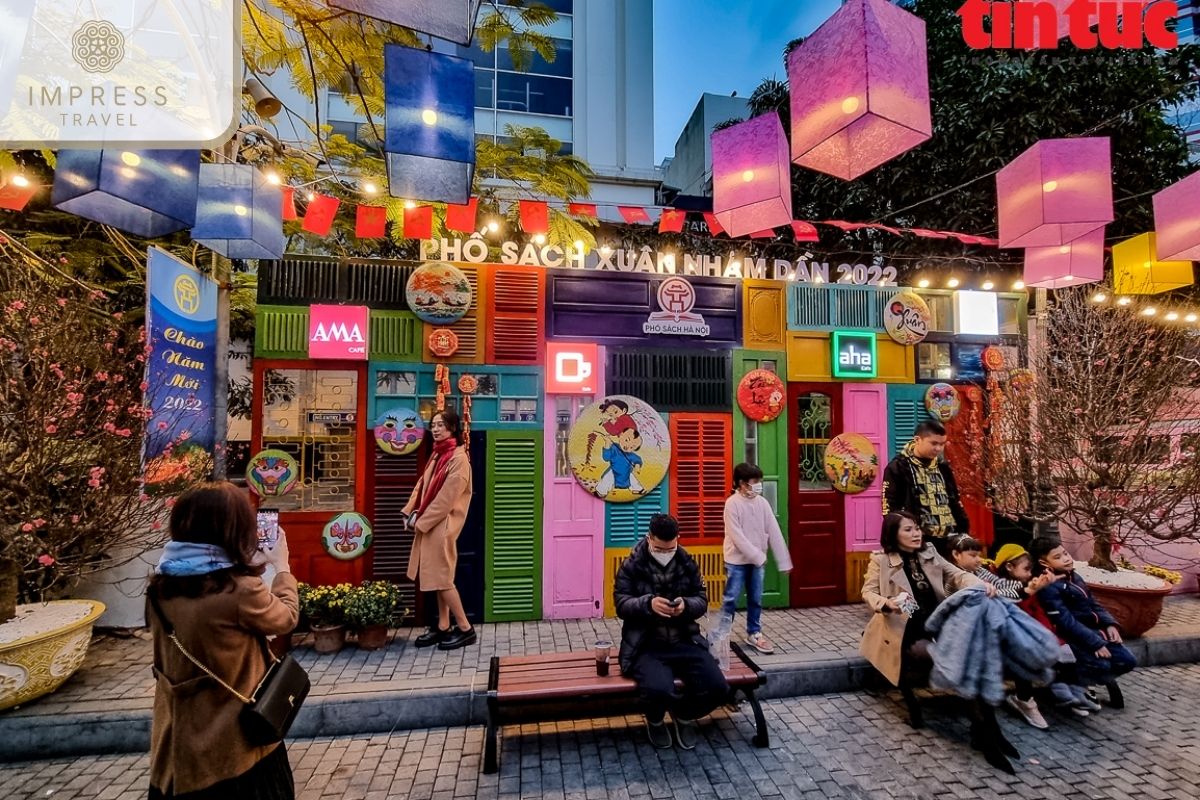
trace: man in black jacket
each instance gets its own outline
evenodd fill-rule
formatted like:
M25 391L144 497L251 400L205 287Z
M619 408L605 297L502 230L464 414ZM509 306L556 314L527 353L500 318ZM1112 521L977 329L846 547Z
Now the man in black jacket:
M624 621L619 658L622 673L637 681L645 704L648 736L655 747L671 748L673 739L664 722L665 712L670 709L679 745L685 749L693 749L698 741L695 721L728 700L729 687L719 666L709 651L696 620L705 615L708 604L704 583L695 560L678 544L678 523L671 515L659 514L651 517L648 537L636 544L616 575L614 597L617 615ZM682 693L676 692L674 684L676 677L685 684Z
M926 536L944 557L949 557L946 549L947 539L953 533L969 533L969 521L959 499L958 489L951 466L942 457L947 441L946 429L940 422L928 420L918 424L914 437L885 469L882 482L883 500L883 515L899 511L906 511L917 517Z

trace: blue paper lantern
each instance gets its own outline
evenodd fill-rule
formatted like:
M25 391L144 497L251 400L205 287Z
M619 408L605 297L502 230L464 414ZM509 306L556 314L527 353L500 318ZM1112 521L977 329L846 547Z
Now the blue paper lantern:
M388 44L385 48L385 87L386 109L385 154L391 195L408 199L463 204L469 200L475 163L474 92L474 67L470 60L424 50Z
M193 240L229 258L248 259L276 259L283 256L286 240L282 227L282 189L272 185L262 173L252 166L241 164L205 164L200 167L199 196L196 211L196 224L192 231Z
M51 202L58 209L147 238L157 237L190 227L195 222L200 158L199 150L59 150L57 156Z
M482 0L438 0L434 3L427 0L328 0L330 6L350 11L398 25L467 46L471 41Z

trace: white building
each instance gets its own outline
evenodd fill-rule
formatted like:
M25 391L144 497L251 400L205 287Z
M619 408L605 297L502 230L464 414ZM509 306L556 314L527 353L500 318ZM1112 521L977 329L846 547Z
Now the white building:
M1178 0L1180 15L1177 29L1180 43L1200 43L1200 0ZM1180 107L1177 111L1176 121L1187 134L1193 161L1200 162L1200 99Z
M666 189L676 191L681 195L710 196L712 192L712 157L710 137L714 126L721 122L736 118L744 119L749 117L746 98L704 93L701 97L679 136L675 145L674 155L664 162L663 184Z

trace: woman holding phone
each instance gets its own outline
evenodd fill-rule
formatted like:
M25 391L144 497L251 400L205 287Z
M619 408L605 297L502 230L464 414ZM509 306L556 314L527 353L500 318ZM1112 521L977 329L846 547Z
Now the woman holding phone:
M409 563L408 578L418 582L420 592L437 592L438 624L416 638L415 645L421 647L437 645L441 650L453 650L476 642L478 636L469 621L454 582L457 559L457 540L464 525L473 490L471 464L465 448L460 446L461 426L458 414L452 408L436 411L429 424L434 445L432 457L403 511L409 526L415 533ZM457 625L451 629L451 613Z

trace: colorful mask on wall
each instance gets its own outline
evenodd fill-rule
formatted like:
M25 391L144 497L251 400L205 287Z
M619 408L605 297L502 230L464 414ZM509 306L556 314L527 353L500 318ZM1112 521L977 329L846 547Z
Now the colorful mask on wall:
M338 560L352 560L362 556L372 543L373 535L371 524L364 515L354 512L344 512L334 517L325 527L322 534L322 543L327 553Z
M444 262L429 262L417 268L409 278L406 288L406 297L409 307L421 320L436 325L449 325L461 319L469 312L472 301L472 290L467 276L455 266Z
M739 383L737 390L738 405L748 418L760 422L768 422L777 418L781 413L786 403L787 392L783 381L776 373L763 369L755 369L746 374Z
M396 407L385 411L376 419L374 427L375 440L382 451L391 455L405 455L416 451L423 440L425 432L425 424L416 411L406 407Z
M892 339L905 346L915 345L926 338L931 321L930 309L924 299L912 291L902 291L890 298L884 309L884 323L886 331Z
M843 433L833 438L826 447L824 459L824 471L835 489L847 494L858 494L868 489L875 481L878 474L879 460L875 447L865 436L857 433Z
M265 449L251 458L246 473L246 479L250 488L261 498L280 497L292 491L296 486L300 476L298 465L293 456L283 450L273 449Z
M610 396L583 408L571 429L568 441L568 455L572 471L580 485L591 493L609 502L633 502L652 491L666 476L671 456L671 440L668 426L654 409L642 400L629 396Z
M930 386L926 393L925 404L929 413L934 419L944 422L951 420L958 414L961 406L961 401L957 388L947 383L937 383Z

